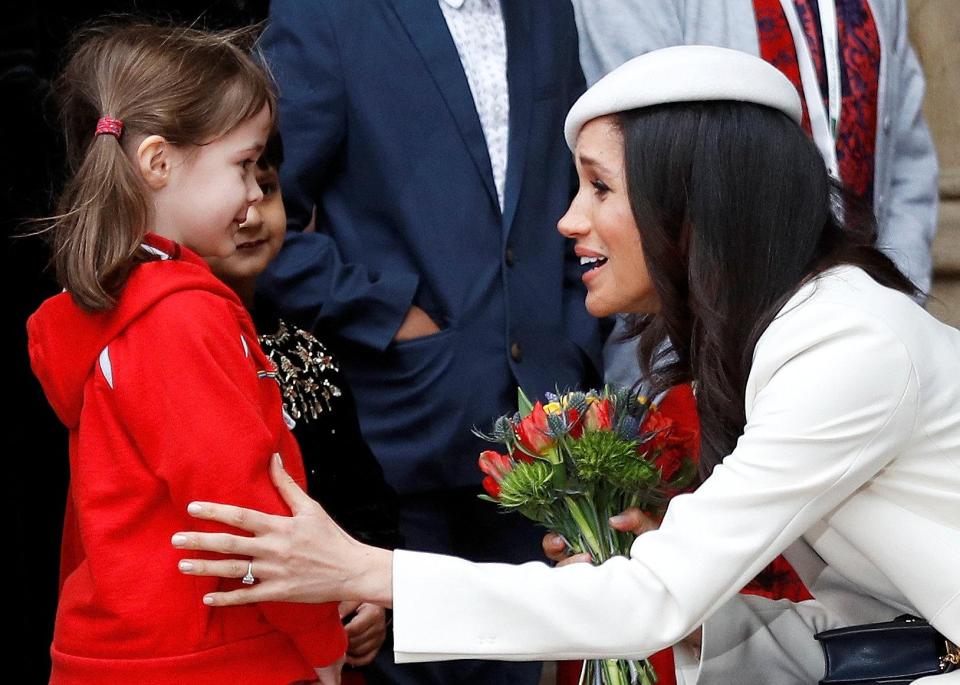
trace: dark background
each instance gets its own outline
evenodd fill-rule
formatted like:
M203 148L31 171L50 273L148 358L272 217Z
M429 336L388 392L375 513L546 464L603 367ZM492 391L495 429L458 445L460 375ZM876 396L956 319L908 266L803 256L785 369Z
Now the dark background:
M0 558L0 572L6 594L12 597L8 627L12 633L3 681L14 683L46 683L49 678L49 652L56 606L60 541L66 492L69 479L66 430L53 414L31 372L27 354L25 321L44 299L60 290L47 266L49 253L42 238L18 238L25 219L49 216L63 173L62 143L49 97L49 85L62 64L64 47L71 33L81 24L113 12L219 28L247 25L265 19L269 0L143 1L90 2L65 4L37 1L7 3L0 27L0 85L5 123L0 127L3 154L0 175L0 218L3 232L2 257L8 292L4 329L12 332L13 370L8 391L7 434L13 442L3 453L7 466L4 518L13 530L10 553Z

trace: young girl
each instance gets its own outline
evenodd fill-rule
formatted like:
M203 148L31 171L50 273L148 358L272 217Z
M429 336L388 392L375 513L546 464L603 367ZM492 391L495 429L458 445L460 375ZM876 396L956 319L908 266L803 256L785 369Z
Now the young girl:
M266 603L231 611L205 607L200 598L208 591L243 586L236 581L197 580L177 574L169 536L186 525L186 502L215 493L279 513L288 511L270 483L267 464L276 452L299 481L305 481L299 450L285 423L275 369L258 346L257 333L240 299L213 275L202 258L230 256L241 242L239 227L262 194L253 171L272 127L275 104L266 73L244 51L246 34L207 34L195 30L138 24L94 28L83 33L59 83L71 171L53 231L55 270L66 291L44 303L28 322L31 363L53 408L70 431L71 482L64 533L60 597L52 650L52 683L136 682L146 685L180 682L285 684L306 679L337 683L346 641L335 603L315 607ZM243 583L252 584L263 569L244 561Z

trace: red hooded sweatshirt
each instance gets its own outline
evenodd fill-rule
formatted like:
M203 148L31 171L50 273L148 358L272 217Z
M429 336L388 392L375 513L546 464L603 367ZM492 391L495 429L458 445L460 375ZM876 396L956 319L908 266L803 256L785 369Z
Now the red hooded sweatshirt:
M225 531L226 526L189 517L185 507L192 500L223 501L278 514L291 514L269 478L269 459L278 451L292 477L305 486L300 450L285 423L275 371L260 349L253 324L238 297L212 274L202 258L175 243L150 233L145 244L159 259L135 267L114 309L93 314L82 311L66 292L48 299L27 322L31 365L56 413L69 430L70 483L62 549L60 595L52 648L52 683L167 685L178 683L282 685L302 679L316 680L312 668L332 663L344 653L347 641L334 604L312 605L266 603L237 607L209 608L201 602L205 593L242 587L240 581L182 575L176 565L185 554L170 545L172 533L185 530Z

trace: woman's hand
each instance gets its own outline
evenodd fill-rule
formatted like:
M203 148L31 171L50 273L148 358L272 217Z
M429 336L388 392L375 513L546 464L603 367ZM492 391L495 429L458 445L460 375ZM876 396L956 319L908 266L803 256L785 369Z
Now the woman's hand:
M631 532L638 536L644 533L658 529L661 521L644 513L638 508L630 508L608 520L612 528L621 532ZM591 562L591 555L587 553L572 555L569 546L562 536L552 532L546 534L543 539L542 546L546 556L561 566L573 563ZM702 636L702 625L680 641L693 650L699 658L701 652Z
M320 506L308 496L285 471L277 454L271 461L271 478L293 513L292 517L271 515L254 510L216 503L192 502L187 511L196 518L215 521L253 533L252 537L222 533L183 532L173 535L172 544L179 549L217 552L234 558L225 560L185 559L180 562L180 571L188 575L241 578L246 575L250 559L256 583L248 588L207 594L203 601L210 606L224 606L269 601L317 603L350 599L388 606L392 604L392 552L359 543L339 528Z
M610 518L609 523L612 529L622 532L631 532L637 535L659 528L660 521L644 513L638 508L634 507ZM543 537L542 545L545 555L550 559L556 562L558 567L573 563L581 563L593 561L589 553L572 554L566 540L560 535L550 532Z
M377 605L352 601L346 601L340 603L340 614L342 618L354 614L345 627L348 640L348 646L346 656L346 663L355 667L363 666L372 662L386 638L387 628L385 610Z

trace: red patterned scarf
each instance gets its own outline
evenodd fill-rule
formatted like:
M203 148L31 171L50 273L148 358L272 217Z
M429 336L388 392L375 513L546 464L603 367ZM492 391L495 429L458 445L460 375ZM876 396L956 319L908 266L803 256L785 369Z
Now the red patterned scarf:
M843 183L860 198L872 204L874 177L879 75L881 59L879 35L867 0L836 0L840 62L842 101L837 139L837 158ZM796 50L791 32L779 0L753 0L759 39L761 56L775 66L791 80L804 99ZM825 62L820 27L817 0L794 0L825 98L827 91ZM810 133L809 115L804 101L803 126Z

